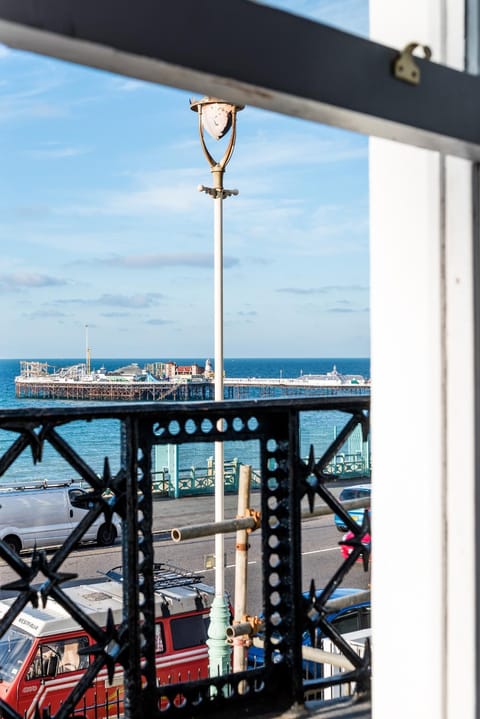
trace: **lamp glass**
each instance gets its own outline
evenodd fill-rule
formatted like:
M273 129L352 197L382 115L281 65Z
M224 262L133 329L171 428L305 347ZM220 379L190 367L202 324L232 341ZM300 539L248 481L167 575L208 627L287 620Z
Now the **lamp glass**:
M233 115L235 108L232 104L214 102L206 104L202 107L202 123L203 127L215 140L219 140L225 136L232 126Z

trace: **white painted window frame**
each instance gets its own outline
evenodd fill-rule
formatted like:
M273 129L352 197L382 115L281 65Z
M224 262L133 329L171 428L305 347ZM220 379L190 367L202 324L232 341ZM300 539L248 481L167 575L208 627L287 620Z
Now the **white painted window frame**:
M471 162L384 140L370 139L370 174L372 379L372 450L374 469L373 532L375 539L372 576L374 657L373 662L373 717L446 717L477 717L475 490L475 324L473 280L476 194L475 169ZM464 16L459 3L432 0L422 3L410 0L394 5L377 0L370 0L371 32L376 41L402 46L415 38L433 49L435 60L463 70L465 57ZM398 461L392 462L394 446L402 446Z

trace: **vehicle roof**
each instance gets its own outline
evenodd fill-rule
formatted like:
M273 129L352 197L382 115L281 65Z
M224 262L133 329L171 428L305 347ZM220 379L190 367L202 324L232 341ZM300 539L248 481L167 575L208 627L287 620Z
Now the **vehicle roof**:
M358 593L363 590L357 588L341 587L337 587L332 593L329 597L329 601L343 597L353 595ZM319 597L324 590L323 588L316 590L316 597ZM303 593L303 597L307 598L311 595L308 591Z
M108 610L112 610L114 622L118 624L122 621L123 587L121 582L100 580L89 584L65 587L63 591L82 611L101 626L105 626ZM80 630L81 628L72 618L64 608L53 599L48 598L44 608L27 605L12 623L35 637ZM214 596L213 588L200 582L190 586L180 586L155 591L155 604L156 616L176 615L188 612L198 611L199 607L207 608L211 606ZM15 597L0 601L0 616L3 617L15 600Z
M371 483L369 484L362 484L350 485L342 487L342 491L345 489L365 489L371 491Z
M26 492L32 492L49 493L60 490L64 492L66 488L83 489L79 482L68 481L55 483L48 483L45 479L45 481L26 483L22 483L0 486L0 495L11 494L19 496Z

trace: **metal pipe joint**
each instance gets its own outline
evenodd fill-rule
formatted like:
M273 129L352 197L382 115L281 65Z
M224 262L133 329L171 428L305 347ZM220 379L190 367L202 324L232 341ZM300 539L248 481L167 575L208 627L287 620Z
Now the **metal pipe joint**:
M245 615L240 622L235 622L231 625L227 627L226 631L227 641L231 643L237 638L242 637L246 643L251 644L251 637L255 636L258 632L263 630L264 626L263 620L257 616L253 616Z

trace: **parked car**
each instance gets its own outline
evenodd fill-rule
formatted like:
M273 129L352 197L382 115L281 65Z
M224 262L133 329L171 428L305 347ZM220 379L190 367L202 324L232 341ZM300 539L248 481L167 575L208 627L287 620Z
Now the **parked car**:
M367 484L344 487L339 495L339 501L343 503L344 502L356 499L370 498L371 494L371 485ZM357 524L361 525L363 521L365 510L364 508L349 510L348 513ZM344 533L349 529L341 517L335 515L334 519L336 527L340 532ZM371 511L368 506L368 511Z
M371 624L370 607L370 600L357 603L332 612L326 616L326 620L331 623L340 634L344 634L370 628ZM264 647L254 645L248 649L248 667L253 668L264 665ZM363 591L357 588L336 588L330 597L331 601ZM318 665L308 661L303 661L303 668L306 678L318 677ZM324 636L320 629L316 630L313 647L321 648ZM302 645L307 646L312 646L310 634L307 630L302 637ZM321 595L323 588L316 591L317 598ZM303 596L307 600L310 594L306 592ZM275 652L272 659L275 663Z

